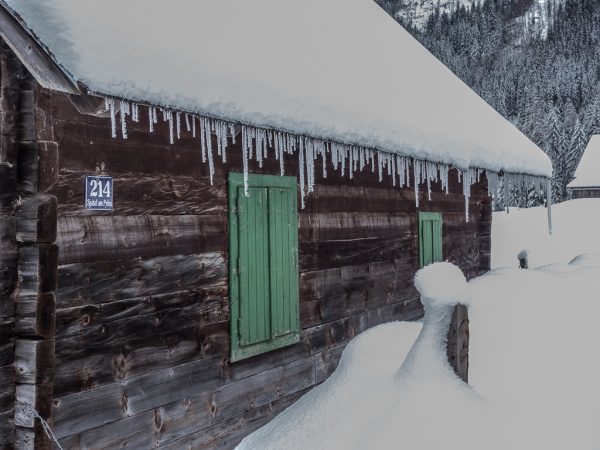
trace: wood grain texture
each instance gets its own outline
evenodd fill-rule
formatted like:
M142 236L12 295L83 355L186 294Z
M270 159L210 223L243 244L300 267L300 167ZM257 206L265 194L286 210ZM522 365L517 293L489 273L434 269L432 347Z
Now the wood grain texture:
M58 221L58 244L61 248L60 257L60 264L68 264L117 260L133 258L148 258L156 256L185 255L218 251L227 246L225 215L132 215L122 216L112 215L110 216L61 216Z

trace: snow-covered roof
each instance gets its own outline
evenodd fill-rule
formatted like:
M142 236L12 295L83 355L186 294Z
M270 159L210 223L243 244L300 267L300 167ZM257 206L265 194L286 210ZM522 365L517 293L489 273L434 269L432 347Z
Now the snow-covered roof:
M252 0L235 2L228 0L0 0L0 4L6 2L74 80L85 85L90 92L206 115L250 125L265 127L451 164L461 168L476 167L499 171L551 176L551 161L540 149L472 91L371 0Z
M579 163L575 173L575 178L572 182L568 184L567 188L576 188L595 187L600 188L600 135L594 135L591 138Z

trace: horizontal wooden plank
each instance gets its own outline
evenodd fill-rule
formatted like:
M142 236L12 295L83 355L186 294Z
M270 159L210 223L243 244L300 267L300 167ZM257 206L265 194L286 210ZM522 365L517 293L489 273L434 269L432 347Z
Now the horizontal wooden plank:
M58 269L58 287L55 293L57 310L114 301L201 288L207 285L213 285L220 281L224 282L228 270L223 255L217 252L192 255L163 256L147 259L137 258L122 260L61 265Z
M92 445L96 448L110 448L116 444L126 443L133 448L155 448L178 439L187 434L210 427L232 417L242 414L314 385L315 375L315 362L313 357L307 357L247 378L233 382L212 390L164 405L147 413L141 413L110 424L79 436L77 440L86 449ZM134 430L133 436L129 435L130 430Z
M417 255L417 238L413 235L400 235L394 237L386 238L374 237L358 239L306 242L299 242L299 263L301 272L320 270L339 267L356 265L366 262L370 262L400 259Z
M301 273L301 298L300 309L303 320L302 326L307 327L326 321L348 316L368 309L386 304L414 298L417 294L412 282L414 275L418 269L418 259L414 257L394 261L366 264Z
M195 216L185 215L165 216L87 216L83 217L63 216L58 219L58 238L57 243L61 248L59 264L68 264L138 258L149 258L158 256L185 255L221 251L225 251L227 247L225 215L210 215Z
M256 408L238 416L231 418L205 430L188 435L183 438L160 447L161 450L178 450L182 448L205 449L211 450L218 448L233 448L246 436L264 425L273 418L308 392L309 388L281 398L259 408Z
M206 295L216 295L211 298L204 298L205 293L187 295L187 306L168 308L152 313L130 316L110 321L98 316L88 325L82 325L80 332L57 336L56 343L55 395L62 395L87 389L161 369L175 366L204 358L227 355L229 348L229 338L228 305L224 304L224 297L217 295L222 291L216 290ZM90 316L85 313L81 317L85 324ZM205 321L208 316L212 321Z
M416 232L416 218L409 214L388 212L380 212L361 213L351 212L337 212L333 213L325 212L315 213L307 212L299 214L299 238L300 242L369 238L375 236L381 238L392 237Z
M198 393L217 387L221 384L221 358L211 358L153 372L79 393L69 395L54 399L53 414L55 436L60 438L82 432L163 405L190 397Z
M95 173L88 171L68 171L62 170L59 175L57 183L51 188L51 193L59 199L58 213L63 216L82 215L181 215L224 214L227 210L226 183L223 178L218 178L213 186L208 177L178 176L167 173L155 175L132 173L110 173L113 177L114 195L114 211L106 213L84 209L85 191L85 176Z

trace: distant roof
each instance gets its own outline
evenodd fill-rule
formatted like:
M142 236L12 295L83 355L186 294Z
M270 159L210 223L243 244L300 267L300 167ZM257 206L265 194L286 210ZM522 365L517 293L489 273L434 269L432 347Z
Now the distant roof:
M574 188L595 187L600 188L600 134L592 136L580 161L575 173L575 178L572 182L568 184L567 188Z
M243 123L402 154L427 160L452 164L461 168L476 167L499 171L551 176L551 161L540 149L472 91L371 0L250 0L242 1L218 0L0 0L0 5L10 7L71 79L86 86L91 93L122 98Z

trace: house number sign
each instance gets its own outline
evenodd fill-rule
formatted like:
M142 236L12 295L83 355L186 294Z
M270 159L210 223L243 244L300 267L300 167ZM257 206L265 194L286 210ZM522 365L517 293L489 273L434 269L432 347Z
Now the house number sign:
M85 208L93 210L113 210L113 181L112 177L104 176L86 176L85 185Z

